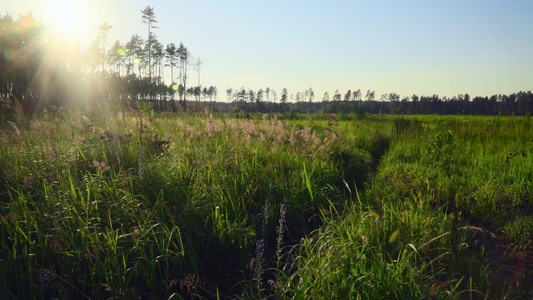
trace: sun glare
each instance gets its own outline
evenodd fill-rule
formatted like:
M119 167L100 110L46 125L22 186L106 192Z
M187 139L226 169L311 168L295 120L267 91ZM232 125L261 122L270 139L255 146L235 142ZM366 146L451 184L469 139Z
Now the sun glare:
M75 0L52 0L48 6L48 10L46 14L52 31L55 36L61 39L65 39L72 40L76 38L76 36L82 29L84 18L83 10L79 5L79 1Z

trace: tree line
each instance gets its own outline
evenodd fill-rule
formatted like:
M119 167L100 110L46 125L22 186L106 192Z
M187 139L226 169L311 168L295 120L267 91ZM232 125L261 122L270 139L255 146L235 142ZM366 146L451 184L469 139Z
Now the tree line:
M217 106L225 111L266 112L287 112L310 113L318 112L329 113L342 113L401 114L432 114L455 115L459 114L472 115L529 115L533 110L533 93L529 91L522 91L508 95L500 94L485 97L477 96L473 98L467 93L449 97L440 97L436 94L429 96L419 96L415 94L403 97L394 92L381 95L379 100L376 96L376 91L368 90L364 95L360 89L342 93L337 90L332 96L326 91L320 100L315 101L315 94L312 88L290 95L285 87L278 96L275 90L268 87L257 91L244 89L234 90L230 88L226 90L227 102L231 103Z
M110 48L106 47L109 31L114 27L104 21L97 29L97 38L85 49L80 49L79 45L70 49L55 44L56 36L46 30L46 25L35 18L31 13L20 15L16 20L8 14L0 17L0 49L5 49L0 57L0 98L10 98L19 100L26 111L34 111L49 105L62 106L71 102L100 104L105 102L120 106L133 108L139 100L153 102L155 110L177 110L179 105L186 110L188 100L216 100L218 90L213 86L202 86L200 82L200 66L202 62L199 58L194 60L191 53L183 43L170 43L165 45L159 41L155 33L157 22L153 7L148 6L141 11L142 15L141 21L147 25L147 34L145 39L139 34L132 35L129 41L123 44L117 39ZM198 72L198 85L189 84L192 70ZM170 79L165 78L166 70L170 71Z
M109 31L114 27L104 21L97 29L97 36L87 49L81 50L78 46L70 50L54 43L54 36L46 31L46 25L34 18L31 13L20 15L17 20L7 14L0 17L0 49L4 50L0 58L0 99L17 99L27 112L36 111L50 105L69 105L74 102L84 104L110 104L116 107L135 109L138 101L150 101L156 111L170 111L187 110L191 103L209 106L220 111L239 112L289 112L310 113L317 112L334 113L435 114L526 115L533 111L533 96L531 91L522 91L508 95L477 96L473 98L467 93L447 98L436 95L424 96L413 95L402 97L394 92L383 94L378 99L374 90L364 93L359 89L349 90L344 93L337 90L332 94L325 92L321 98L316 96L312 88L291 93L285 88L278 92L269 87L255 91L243 88L237 89L227 88L225 101L219 101L219 92L215 86L203 86L200 81L200 67L203 62L199 58L195 60L183 43L170 43L165 45L156 37L157 23L153 7L148 6L141 11L141 21L147 26L146 40L140 34L133 34L126 44L116 40L111 47L106 48ZM198 80L195 85L190 84L191 72L197 72ZM171 78L164 78L169 72Z

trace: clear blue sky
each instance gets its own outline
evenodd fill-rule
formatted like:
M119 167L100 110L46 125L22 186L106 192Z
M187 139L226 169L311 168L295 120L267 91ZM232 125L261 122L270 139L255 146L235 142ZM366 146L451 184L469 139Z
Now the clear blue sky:
M124 44L135 33L147 38L147 27L141 21L141 10L147 6L154 7L159 29L154 32L163 44L183 42L195 58L200 57L204 63L201 68L201 83L205 86L216 85L223 100L226 88L262 89L269 87L279 93L286 87L291 95L312 87L319 101L326 90L332 95L337 88L343 94L349 89L354 90L361 89L364 95L368 89L376 91L376 98L385 93L396 92L402 97L414 94L447 96L468 93L473 97L533 90L533 0L502 1L444 0L396 1L301 1L279 0L262 1L248 0L195 0L191 1L161 0L78 0L83 10L82 45L85 46L96 37L96 28L105 20L112 26L108 41L109 47L117 38ZM45 20L54 14L50 8L67 6L58 4L59 0L17 0L2 4L3 12L15 15L32 10L34 16L42 16ZM196 84L196 77L191 74L190 83Z

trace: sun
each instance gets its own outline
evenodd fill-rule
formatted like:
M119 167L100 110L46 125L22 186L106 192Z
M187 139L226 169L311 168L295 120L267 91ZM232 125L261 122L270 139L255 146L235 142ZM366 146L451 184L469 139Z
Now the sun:
M48 20L49 25L54 35L58 35L57 37L68 39L74 39L82 28L84 19L83 9L80 5L79 0L50 0L48 6L46 15Z

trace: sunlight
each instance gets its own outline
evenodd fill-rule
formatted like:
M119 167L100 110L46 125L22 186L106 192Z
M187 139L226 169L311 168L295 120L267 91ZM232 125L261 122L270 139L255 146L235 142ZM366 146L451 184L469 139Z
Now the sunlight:
M62 40L67 40L75 42L77 37L76 35L83 30L84 20L85 16L84 15L83 10L80 6L79 0L52 0L48 6L47 16L54 36Z

